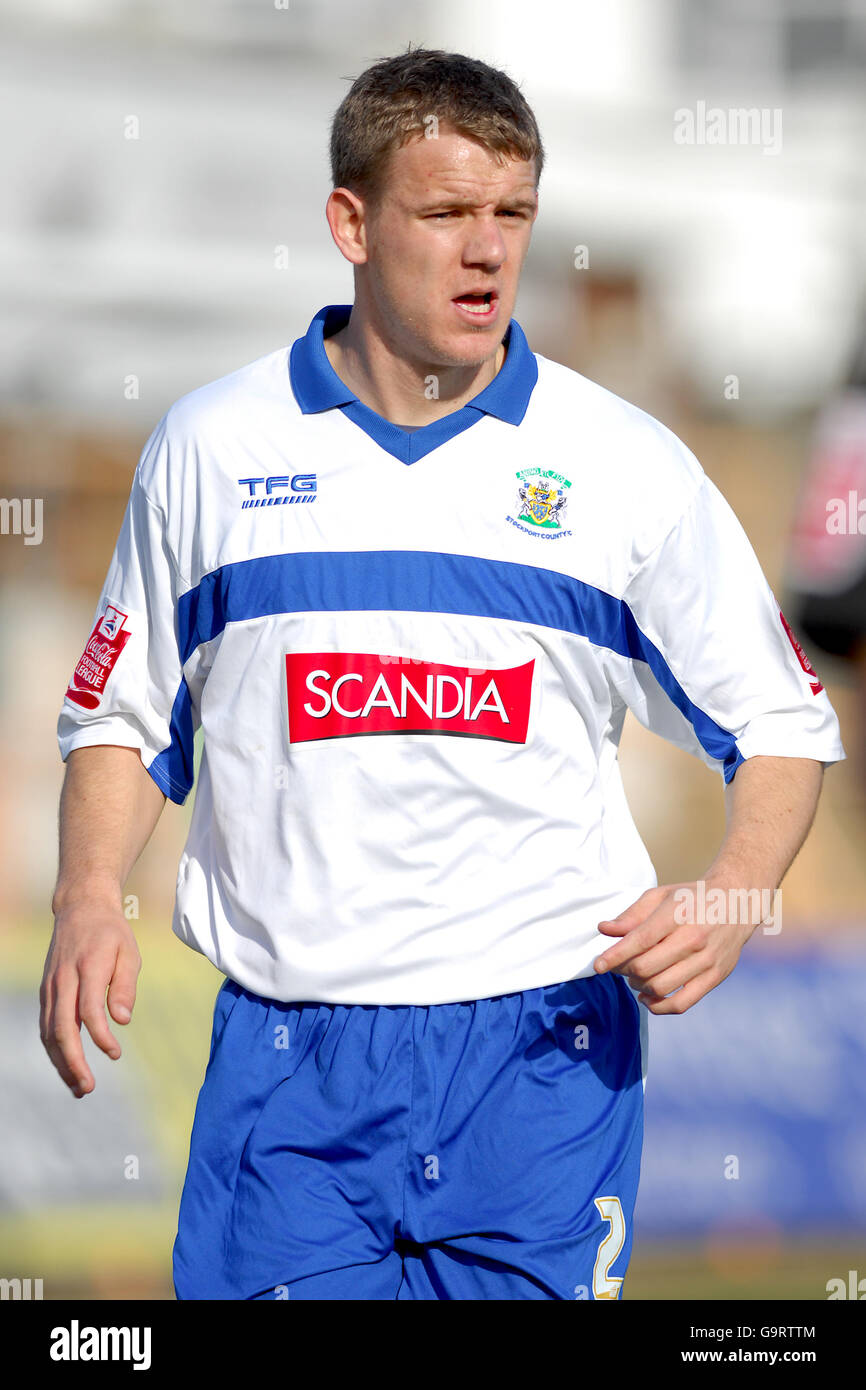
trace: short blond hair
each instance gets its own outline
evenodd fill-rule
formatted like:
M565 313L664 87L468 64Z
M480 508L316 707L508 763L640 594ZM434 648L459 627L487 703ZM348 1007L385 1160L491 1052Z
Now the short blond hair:
M333 117L330 140L330 158L333 187L344 187L374 203L384 190L387 166L393 152L411 138L428 132L431 118L479 142L499 156L534 161L536 187L544 164L544 152L535 116L516 84L506 73L464 55L410 47L404 54L380 60L358 75Z

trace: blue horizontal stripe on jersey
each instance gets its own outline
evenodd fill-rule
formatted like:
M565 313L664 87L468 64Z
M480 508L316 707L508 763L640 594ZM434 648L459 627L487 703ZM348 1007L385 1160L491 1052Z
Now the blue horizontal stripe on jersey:
M231 623L280 614L320 611L404 611L437 612L529 623L587 638L590 642L632 660L645 662L666 694L692 726L699 741L710 756L722 763L727 783L744 760L732 735L689 699L655 644L642 632L627 604L602 590L564 574L514 562L438 552L379 551L276 554L228 564L204 576L197 586L182 596L178 605L178 639L181 661L184 665L198 646L215 638ZM158 757L178 780L192 784L192 727L184 681L172 714L172 746Z

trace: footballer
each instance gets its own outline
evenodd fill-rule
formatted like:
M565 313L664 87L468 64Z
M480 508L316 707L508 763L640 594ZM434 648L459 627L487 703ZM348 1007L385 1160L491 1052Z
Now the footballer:
M533 111L508 75L465 55L417 49L376 62L354 81L333 118L327 227L354 274L353 304L325 304L288 344L175 401L147 439L85 650L71 678L57 726L65 770L55 924L41 991L43 1041L63 1080L79 1098L94 1089L79 1026L112 1058L121 1053L111 1026L131 1019L140 959L120 894L167 800L182 805L196 786L189 836L179 865L173 931L221 972L207 1069L198 1099L174 1248L174 1285L179 1300L610 1300L620 1298L629 1258L641 1151L648 1014L682 1014L728 976L758 921L678 921L672 884L659 885L625 798L617 754L626 711L721 776L727 831L701 881L717 891L775 890L808 833L826 766L844 757L835 710L799 651L738 519L686 446L660 422L532 347L513 312L538 206L544 151ZM194 780L193 739L199 730L203 753Z

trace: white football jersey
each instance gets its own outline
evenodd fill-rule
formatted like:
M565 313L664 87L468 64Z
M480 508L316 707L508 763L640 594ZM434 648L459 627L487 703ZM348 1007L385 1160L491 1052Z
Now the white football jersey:
M487 997L591 975L594 958L612 942L596 930L657 880L631 817L620 778L618 747L626 711L730 780L743 760L760 753L832 762L844 758L835 711L784 618L737 517L687 448L659 422L568 368L531 352L516 320L508 325L504 366L469 405L422 429L404 431L364 407L331 369L322 339L346 323L350 306L326 306L298 341L176 401L147 440L87 646L69 685L58 726L61 753L100 743L133 746L166 796L183 804L194 781L193 738L201 727L202 750L190 831L178 872L174 931L242 987L282 1001L420 1005Z

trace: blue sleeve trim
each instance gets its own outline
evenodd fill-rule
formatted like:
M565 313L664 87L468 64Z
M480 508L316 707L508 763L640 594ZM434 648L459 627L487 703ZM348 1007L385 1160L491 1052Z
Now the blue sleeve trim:
M628 633L627 642L628 654L645 661L660 686L692 726L699 741L707 753L721 764L726 782L730 782L743 759L732 734L717 723L689 698L673 674L661 653L640 629L628 605L622 603L623 621Z
M190 692L184 677L181 682L173 707L170 721L171 741L167 748L158 754L147 770L164 794L177 804L184 803L192 787L194 779L194 738Z
M732 781L736 772L740 765L746 761L744 757L734 743L736 751L736 758L732 760L726 760L724 767L724 779L727 785Z

